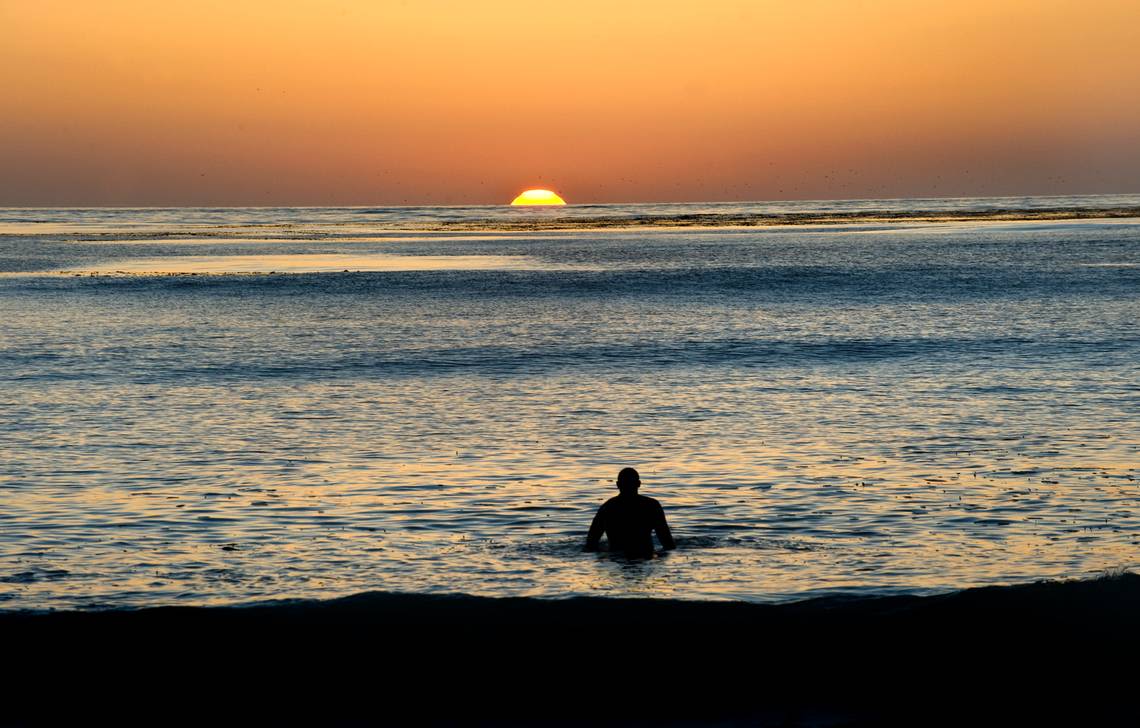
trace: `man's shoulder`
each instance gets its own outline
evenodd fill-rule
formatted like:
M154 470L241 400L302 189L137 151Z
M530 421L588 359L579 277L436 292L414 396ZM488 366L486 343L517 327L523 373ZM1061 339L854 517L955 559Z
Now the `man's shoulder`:
M652 508L661 508L661 504L656 499L646 496L637 493L633 498L627 495L620 494L609 499L600 507L615 506L613 507L621 506L625 508L633 507Z

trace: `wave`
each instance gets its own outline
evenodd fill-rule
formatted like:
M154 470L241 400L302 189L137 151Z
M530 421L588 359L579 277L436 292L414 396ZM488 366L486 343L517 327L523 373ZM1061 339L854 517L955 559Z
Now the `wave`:
M1132 351L1137 339L1036 341L1020 338L946 338L903 338L807 340L759 340L737 339L536 346L458 346L446 348L381 347L371 351L331 349L279 356L272 360L233 349L194 360L180 350L173 350L169 356L153 358L126 374L140 382L184 379L218 381L309 378L342 379L383 376L519 375L588 369L615 370L632 366L640 370L698 367L726 367L765 369L798 366L857 364L918 358L928 363L948 358L979 357L1012 357L1026 362L1045 358L1096 356L1103 358ZM93 367L85 357L69 359L53 354L0 351L0 362L8 371L8 381L119 379L125 375L118 367Z

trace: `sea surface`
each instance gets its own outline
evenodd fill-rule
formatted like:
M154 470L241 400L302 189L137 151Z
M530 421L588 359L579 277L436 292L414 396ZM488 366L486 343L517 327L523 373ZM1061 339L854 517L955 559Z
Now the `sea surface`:
M113 608L334 597L365 591L527 596L609 595L780 602L824 594L928 594L980 585L1081 577L1140 566L1140 195L1100 197L580 206L554 209L506 208L0 209L0 609ZM663 503L680 548L648 562L580 551L587 526L625 465L640 469L644 492Z

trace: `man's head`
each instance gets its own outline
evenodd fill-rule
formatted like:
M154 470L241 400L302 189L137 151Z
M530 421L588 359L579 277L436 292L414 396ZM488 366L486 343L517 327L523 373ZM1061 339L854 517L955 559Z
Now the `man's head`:
M621 493L636 494L640 484L639 472L633 468L628 467L621 470L618 475L617 481L617 485Z

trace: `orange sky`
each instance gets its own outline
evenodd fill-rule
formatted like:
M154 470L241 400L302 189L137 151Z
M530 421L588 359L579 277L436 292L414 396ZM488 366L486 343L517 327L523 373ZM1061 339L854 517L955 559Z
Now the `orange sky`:
M678 201L1140 192L1140 1L960 0L939 3L910 0L767 0L512 2L501 0L199 0L189 3L119 0L0 0L0 205L506 204L525 187L550 187L574 202Z

